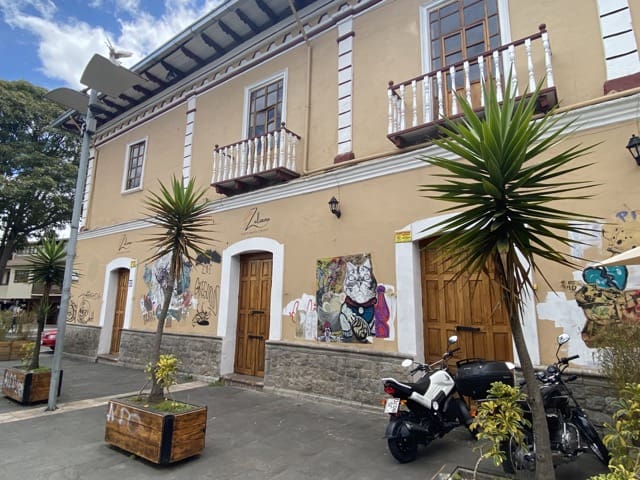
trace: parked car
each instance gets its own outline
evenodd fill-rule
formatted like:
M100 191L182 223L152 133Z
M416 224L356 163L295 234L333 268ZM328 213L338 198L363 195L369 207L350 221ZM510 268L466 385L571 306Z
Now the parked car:
M41 345L44 346L51 348L53 350L55 350L57 331L57 329L51 329L53 330L48 330L43 332L42 336Z

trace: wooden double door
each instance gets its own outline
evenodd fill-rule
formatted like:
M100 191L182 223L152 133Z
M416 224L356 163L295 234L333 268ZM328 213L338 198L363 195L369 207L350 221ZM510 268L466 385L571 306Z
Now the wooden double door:
M236 336L235 365L234 369L236 373L254 376L264 376L265 366L265 344L269 334L271 285L272 275L272 255L268 253L256 253L258 254L243 255L240 259L240 270L238 312Z
M129 278L129 270L124 268L117 271L118 279L113 322L111 340L109 353L112 355L118 355L121 341L121 333L123 328L126 306Z
M463 274L456 277L459 271L453 268L450 263L438 258L439 251L433 248L425 241L421 245L423 328L425 355L426 361L433 362L438 360L447 348L447 338L452 335L458 335L458 345L461 349L455 358L482 358L488 360L513 361L512 337L507 314L500 292L500 288L491 271L487 274Z

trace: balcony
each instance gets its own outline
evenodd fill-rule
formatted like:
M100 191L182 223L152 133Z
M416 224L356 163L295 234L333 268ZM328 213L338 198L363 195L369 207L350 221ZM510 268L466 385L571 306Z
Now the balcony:
M211 185L215 187L217 193L230 196L285 182L298 177L296 164L301 137L285 128L284 122L280 129L258 137L243 140L239 142L221 147L216 145L213 155L213 172Z
M557 105L557 92L554 84L550 45L546 27L543 23L535 34L459 62L397 84L389 81L388 94L388 138L399 148L415 145L431 140L439 135L439 126L445 122L445 117L454 120L461 115L455 92L470 102L475 111L481 112L483 108L483 87L492 79L497 91L498 100L502 100L504 91L504 82L510 78L516 97L521 96L524 89L521 85L526 85L528 92L534 91L538 83L543 82L537 107L538 113L543 113ZM519 77L526 77L526 82L518 81Z

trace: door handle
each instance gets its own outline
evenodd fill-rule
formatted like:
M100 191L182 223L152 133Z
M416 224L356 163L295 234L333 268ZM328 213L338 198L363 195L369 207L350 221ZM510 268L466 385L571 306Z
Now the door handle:
M480 332L481 331L480 327L462 326L456 326L456 331L476 332Z
M266 312L263 310L250 310L249 314L253 315L256 314L263 314Z
M254 335L250 334L249 333L248 338L257 339L263 339L264 337L260 335Z

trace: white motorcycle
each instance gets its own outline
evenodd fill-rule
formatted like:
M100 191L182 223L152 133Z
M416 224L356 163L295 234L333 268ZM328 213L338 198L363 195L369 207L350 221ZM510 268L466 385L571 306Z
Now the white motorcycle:
M448 341L449 347L440 360L431 364L424 364L407 359L402 362L403 367L415 366L410 373L424 372L423 376L415 383L401 382L393 378L382 378L385 393L390 394L391 398L386 399L384 412L390 415L385 434L390 452L397 461L404 463L415 461L419 444L427 445L436 438L441 437L459 425L469 429L472 419L467 403L463 400L463 396L476 400L485 398L491 383L498 381L514 386L514 365L508 362L488 361L477 359L469 359L458 362L458 371L455 378L448 369L448 361L460 348L450 349L457 341L457 336L451 336Z

